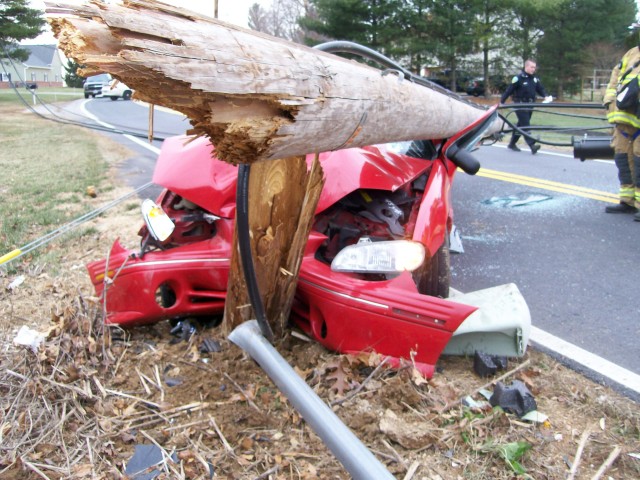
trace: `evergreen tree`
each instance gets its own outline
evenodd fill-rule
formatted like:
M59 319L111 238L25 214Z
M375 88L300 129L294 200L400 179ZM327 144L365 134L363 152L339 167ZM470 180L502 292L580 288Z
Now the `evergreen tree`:
M28 0L0 0L0 56L4 57L8 55L11 59L25 61L30 54L27 50L19 48L18 42L24 39L35 38L41 33L45 22L42 12L36 9L28 8Z
M518 59L515 65L510 65L511 68L521 68L526 60L534 57L537 50L537 43L543 34L543 26L547 26L542 18L542 11L546 9L553 10L560 8L556 5L559 0L508 0L507 5L507 9L511 11L506 16L504 27L504 33L508 42L508 46L506 52L508 56Z
M446 69L450 89L455 91L460 83L459 72L463 59L473 51L474 42L473 29L475 20L478 13L478 7L474 0L440 0L433 3L427 24L429 39L427 47L434 53Z
M71 59L68 59L67 63L68 64L64 66L66 73L64 77L66 85L69 87L82 88L85 79L77 74L77 69L83 67Z
M402 4L401 8L397 16L397 23L402 29L388 53L397 57L404 57L408 58L408 68L416 74L421 74L422 68L430 63L436 62L435 54L428 48L429 42L429 24L430 12L435 0L405 0Z
M507 48L507 41L503 33L511 19L511 0L476 0L478 13L475 24L474 37L477 44L474 50L482 55L481 66L485 87L485 96L489 96L490 92L505 89L504 80L507 66L504 61L504 55L492 55L492 53L503 51Z
M474 75L483 74L486 87L503 77L510 78L530 57L538 62L540 76L548 91L559 98L563 91L576 91L581 85L581 77L592 76L594 68L608 68L619 60L619 51L624 51L639 40L637 34L629 35L628 27L638 15L635 0L495 0L309 0L312 6L300 24L316 34L317 41L333 39L354 41L381 52L418 73L424 65L439 66L451 90L461 84L462 69L471 67Z
M311 0L317 17L304 16L300 21L302 27L326 39L347 40L355 42L384 53L392 50L393 43L403 32L402 26L396 22L396 15L401 6L401 0Z
M562 97L564 92L575 93L581 90L583 76L588 76L593 67L593 60L589 53L592 46L603 42L622 45L628 33L628 26L636 19L637 7L634 0L583 0L579 2L572 0L560 0L554 8L547 8L541 13L545 23L544 34L538 45L538 62L541 68L541 76L547 89L554 92L555 96ZM610 64L615 64L620 58L613 58ZM598 28L592 27L598 24Z

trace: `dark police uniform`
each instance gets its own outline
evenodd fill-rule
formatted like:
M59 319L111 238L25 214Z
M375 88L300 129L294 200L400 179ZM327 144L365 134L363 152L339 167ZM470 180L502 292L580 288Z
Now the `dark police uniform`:
M528 74L523 69L518 75L514 76L511 83L501 97L501 103L505 103L508 98L512 96L514 103L534 103L537 95L544 97L547 96L545 89L537 76ZM516 109L516 114L518 119L517 126L527 132L533 111L530 107ZM514 148L521 135L514 130L510 143L510 148ZM525 137L525 140L532 150L535 143L533 139Z

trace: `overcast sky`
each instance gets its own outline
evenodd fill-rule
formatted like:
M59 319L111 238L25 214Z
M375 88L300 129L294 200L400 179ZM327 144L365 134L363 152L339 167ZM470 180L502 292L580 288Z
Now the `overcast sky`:
M223 21L246 27L247 25L248 13L250 6L256 3L266 7L270 6L272 0L218 0L218 18ZM165 3L191 10L204 15L214 17L214 0L161 0ZM50 32L33 39L21 43L34 44L51 44L56 43L55 39ZM45 9L44 0L30 0L29 3L32 8L36 8L41 10Z

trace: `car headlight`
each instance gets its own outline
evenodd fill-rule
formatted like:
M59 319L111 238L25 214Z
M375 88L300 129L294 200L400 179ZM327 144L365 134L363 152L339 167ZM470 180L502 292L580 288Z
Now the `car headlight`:
M144 220L152 237L161 242L169 238L175 227L173 222L167 215L162 208L150 199L145 199L142 203L141 209Z
M372 273L399 273L405 271L412 271L416 269L424 262L425 250L423 245L417 242L402 240L374 242L363 238L357 244L345 247L336 256L332 262L331 269L337 272Z

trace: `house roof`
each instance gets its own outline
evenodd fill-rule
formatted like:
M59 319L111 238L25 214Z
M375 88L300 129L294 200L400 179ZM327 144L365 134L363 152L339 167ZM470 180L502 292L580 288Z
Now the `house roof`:
M21 45L20 48L30 51L30 57L23 63L28 67L51 67L57 49L56 45Z

